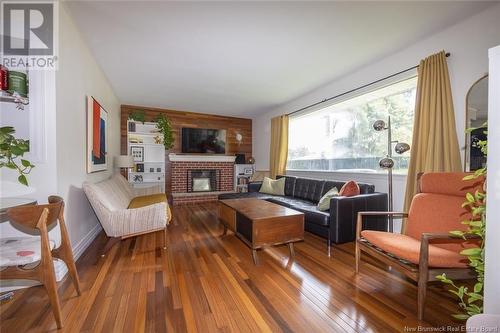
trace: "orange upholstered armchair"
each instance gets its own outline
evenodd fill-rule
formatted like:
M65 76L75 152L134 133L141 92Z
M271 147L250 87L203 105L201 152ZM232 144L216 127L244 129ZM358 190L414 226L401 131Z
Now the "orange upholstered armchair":
M464 181L465 173L426 173L419 176L419 193L414 196L408 213L388 212L362 212L358 213L356 236L356 272L358 274L361 252L364 252L396 269L418 283L418 319L423 320L425 300L428 282L436 280L436 276L443 273L454 279L466 279L474 277L474 271L469 268L467 258L460 254L460 250L474 245L475 237L471 236L467 240L449 235L449 231L456 230L467 230L461 222L470 218L470 213L466 208L462 208L466 193L473 193L477 190L481 190L485 179L479 179ZM385 215L400 218L407 218L406 229L402 234L361 229L364 216Z

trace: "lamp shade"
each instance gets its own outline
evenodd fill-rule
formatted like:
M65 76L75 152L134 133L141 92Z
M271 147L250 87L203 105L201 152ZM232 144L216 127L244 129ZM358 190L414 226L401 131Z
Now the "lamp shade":
M400 142L396 144L395 149L396 153L401 154L402 154L410 150L410 148L409 144Z
M386 129L386 123L382 120L378 120L374 122L373 127L376 131L381 131Z
M131 168L135 165L134 164L133 156L129 155L122 155L118 156L115 156L114 158L114 162L115 168Z

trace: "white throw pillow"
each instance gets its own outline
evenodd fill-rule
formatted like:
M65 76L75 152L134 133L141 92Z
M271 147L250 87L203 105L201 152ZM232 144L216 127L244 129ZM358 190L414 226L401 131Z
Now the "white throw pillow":
M335 187L334 187L331 189L326 193L322 197L318 203L317 208L321 211L325 211L329 210L330 206L330 199L336 196L339 196L339 192L337 188Z
M271 178L266 177L265 176L261 187L259 191L259 192L268 194L277 195L284 195L285 182L285 178L284 177L276 180L272 180Z

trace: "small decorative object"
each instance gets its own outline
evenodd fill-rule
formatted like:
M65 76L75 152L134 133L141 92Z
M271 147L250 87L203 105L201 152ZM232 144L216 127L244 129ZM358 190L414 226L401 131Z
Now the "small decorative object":
M237 155L236 153L235 164L245 164L245 154L238 153Z
M0 90L5 91L3 90L8 90L8 71L6 67L2 65L0 65Z
M250 157L249 159L248 157L247 163L250 164L255 164L255 160L254 157Z
M92 96L88 96L87 99L87 173L90 173L107 170L107 136L108 130L107 125L108 119L108 115L106 111Z
M8 92L12 94L16 93L25 98L28 96L28 86L27 75L25 72L17 71L9 71L8 74Z
M247 175L252 175L253 173L253 169L251 168L244 168L244 174Z
M128 127L129 132L135 132L136 130L136 123L134 122L129 122Z
M130 137L129 139L129 143L143 143L143 140L141 138L135 137Z
M144 172L144 164L142 163L138 163L137 162L136 167L137 172Z
M161 172L162 168L161 170L161 167L159 167L155 170L158 172Z
M155 143L156 144L161 144L163 143L162 139L160 135L154 137Z
M165 115L161 114L156 120L157 124L156 125L157 129L163 134L163 143L166 150L168 150L172 148L174 143L173 133L171 123L170 121Z
M0 168L6 167L17 171L19 175L18 178L19 183L28 186L26 175L30 173L34 165L26 159L22 159L24 153L29 152L29 140L18 139L13 136L16 130L12 127L6 126L8 127L0 127ZM20 165L16 162L17 158L20 158Z
M131 120L143 123L145 122L145 112L142 110L136 110L129 113L128 119Z
M392 169L394 166L394 161L392 158L392 145L396 142L395 149L396 154L402 154L410 150L409 144L405 143L401 143L396 140L392 140L391 118L388 117L387 127L383 120L378 120L374 122L373 127L376 131L388 130L388 137L387 146L388 152L387 156L379 161L379 166L383 169L388 170L388 210L393 212L393 184ZM392 232L393 225L392 221L393 217L390 216L391 223L389 223L389 231Z
M134 162L143 162L144 160L144 147L140 146L131 146L130 149L130 155L133 156Z
M143 182L143 176L141 175L134 175L133 181L139 183Z
M149 172L154 173L155 168L154 170L154 168L150 168L149 171Z
M237 133L235 137L237 142L238 142L238 145L241 144L243 137L240 133Z

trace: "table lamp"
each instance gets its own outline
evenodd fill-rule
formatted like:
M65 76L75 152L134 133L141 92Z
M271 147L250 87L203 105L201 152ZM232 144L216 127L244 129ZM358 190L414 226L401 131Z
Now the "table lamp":
M126 172L130 168L134 167L134 163L133 156L129 155L121 155L119 156L115 156L114 159L114 166L121 171L123 169L127 169Z

